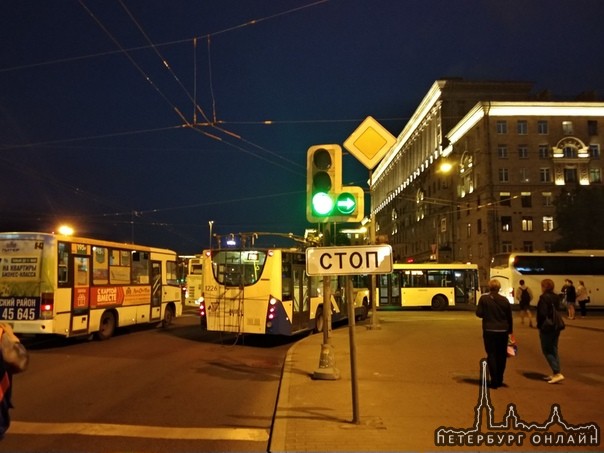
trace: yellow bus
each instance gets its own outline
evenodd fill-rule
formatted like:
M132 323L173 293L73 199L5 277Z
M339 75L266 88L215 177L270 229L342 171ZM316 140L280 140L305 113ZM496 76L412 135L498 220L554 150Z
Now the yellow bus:
M321 331L324 325L323 286L323 277L311 277L306 274L306 257L304 252L296 249L284 249L280 248L268 249L255 248L253 249L216 249L204 252L203 263L203 300L200 305L201 325L202 329L210 331L228 332L237 334L292 335L305 331ZM337 276L332 276L329 282L332 322L337 322L347 319L347 311L345 298ZM367 305L362 306L362 297L360 305L355 305L355 316L365 317Z
M52 334L70 337L95 334L101 340L109 339L118 327L148 323L170 324L175 317L182 314L181 290L179 286L177 256L174 251L158 248L38 232L0 232L0 321L9 323L17 334Z
M188 270L186 280L186 290L185 305L188 306L198 307L203 300L202 296L203 288L203 270L202 255L195 255L188 260Z
M377 277L378 309L414 307L429 307L435 310L444 310L457 304L476 304L480 292L478 278L478 266L474 264L453 264L431 263L409 264L398 263L393 265L393 273L380 275Z

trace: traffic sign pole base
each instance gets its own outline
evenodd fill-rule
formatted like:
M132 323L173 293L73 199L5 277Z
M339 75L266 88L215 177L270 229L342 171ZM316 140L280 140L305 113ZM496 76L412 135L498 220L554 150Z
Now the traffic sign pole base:
M320 359L319 368L313 372L312 378L319 380L337 380L340 378L340 374L339 370L335 366L335 358L334 349L332 345L323 343L321 346L321 352Z

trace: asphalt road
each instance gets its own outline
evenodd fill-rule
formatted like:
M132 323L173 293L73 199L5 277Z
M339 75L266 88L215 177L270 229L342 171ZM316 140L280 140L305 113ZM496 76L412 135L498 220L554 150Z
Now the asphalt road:
M118 331L116 336L107 341L48 339L24 339L31 356L30 369L14 378L12 425L6 437L0 444L1 451L30 452L74 452L143 451L147 452L186 451L266 451L284 358L292 339L269 342L262 339L240 338L200 332L197 317L189 315L178 319L172 327L166 329L148 326Z

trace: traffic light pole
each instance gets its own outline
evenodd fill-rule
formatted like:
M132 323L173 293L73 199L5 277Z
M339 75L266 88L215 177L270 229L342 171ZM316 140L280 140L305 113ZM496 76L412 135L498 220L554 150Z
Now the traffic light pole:
M322 312L323 320L323 341L321 348L319 367L313 374L313 379L326 380L337 380L341 377L339 371L335 366L335 359L334 348L331 342L331 299L330 276L323 276L323 308Z

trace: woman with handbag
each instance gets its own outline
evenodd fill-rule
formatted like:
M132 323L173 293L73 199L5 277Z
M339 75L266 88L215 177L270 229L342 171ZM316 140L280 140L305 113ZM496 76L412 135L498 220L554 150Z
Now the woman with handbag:
M548 383L553 384L566 379L561 373L560 359L558 351L558 345L560 333L564 328L564 322L561 316L558 312L559 308L559 296L554 293L554 282L550 279L544 279L541 283L541 288L542 292L537 305L537 323L542 351L551 369L553 374L545 378Z

